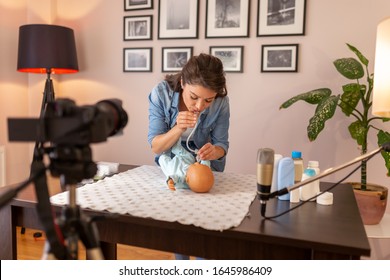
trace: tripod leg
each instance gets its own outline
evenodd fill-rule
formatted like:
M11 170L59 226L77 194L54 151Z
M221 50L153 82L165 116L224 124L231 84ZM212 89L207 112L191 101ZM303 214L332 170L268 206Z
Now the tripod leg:
M79 230L80 228L80 237L86 249L87 253L87 259L94 260L103 260L104 258L100 245L97 227L95 223L91 218L86 216L81 213L80 214L80 219L79 221L80 225Z
M100 248L92 248L87 250L87 259L90 260L104 260L104 257L102 252Z
M43 254L41 258L43 260L57 260L57 259L54 254L50 252L50 246L49 242L46 241L45 244L43 251Z

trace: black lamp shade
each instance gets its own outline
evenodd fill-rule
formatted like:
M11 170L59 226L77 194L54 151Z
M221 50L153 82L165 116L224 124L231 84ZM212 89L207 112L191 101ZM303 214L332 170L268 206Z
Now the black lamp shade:
M55 25L37 24L32 24L28 25L24 25L19 27L19 38L18 55L17 70L21 72L40 73L52 73L56 74L73 73L78 72L78 65L74 34L73 30L69 28Z

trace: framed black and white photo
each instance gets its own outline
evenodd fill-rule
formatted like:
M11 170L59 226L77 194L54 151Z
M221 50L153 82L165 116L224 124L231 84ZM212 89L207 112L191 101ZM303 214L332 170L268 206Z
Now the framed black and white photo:
M155 0L124 0L124 10L127 11L137 10L152 9L153 7L153 1Z
M306 0L258 0L257 33L257 37L266 36L280 36L305 35L305 22L306 4Z
M206 38L219 38L242 37L249 37L249 12L250 0L232 0L228 1L224 0L207 0L206 9Z
M215 56L219 58L222 62L224 67L224 71L227 72L235 72L242 73L243 71L243 46L211 46L210 49L210 54Z
M152 48L124 48L123 55L124 53L123 64L123 71L126 72L152 72Z
M193 47L163 47L162 50L162 72L179 72L191 57L193 53Z
M158 39L189 39L198 38L198 30L199 0L159 0L159 6L158 35Z
M283 45L262 45L261 60L261 72L298 72L298 44L285 44Z
M151 40L152 38L152 16L150 15L147 15L143 16L128 16L124 17L124 39L125 41L134 40Z

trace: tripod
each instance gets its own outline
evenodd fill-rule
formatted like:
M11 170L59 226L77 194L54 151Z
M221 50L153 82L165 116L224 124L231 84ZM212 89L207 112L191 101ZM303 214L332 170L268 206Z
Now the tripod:
M4 206L23 189L32 183L34 183L37 200L37 212L46 234L47 239L42 259L66 259L73 260L78 258L78 241L81 240L86 249L88 259L97 260L104 259L100 247L98 233L95 222L96 218L87 216L83 214L80 208L76 203L76 186L82 179L91 178L96 174L97 168L96 164L91 160L92 156L91 149L88 145L76 146L53 146L46 148L42 145L37 151L39 156L32 162L30 177L18 186L7 191L0 197L0 207ZM63 208L60 216L57 220L54 216L51 204L47 185L46 168L42 160L44 153L48 153L51 158L49 168L52 175L59 177L69 192L69 204Z
M63 146L51 148L49 155L51 159L50 170L54 176L60 175L61 186L65 186L69 194L69 202L67 206L63 207L61 215L57 220L57 224L60 231L59 237L63 240L63 245L60 247L63 252L58 252L58 248L52 248L58 246L56 241L47 242L43 254L42 259L78 259L78 248L79 240L81 240L86 249L87 255L87 259L98 260L104 259L100 247L99 242L98 231L95 222L95 218L88 217L81 211L80 207L76 202L76 193L77 183L83 179L92 177L96 172L97 168L95 163L91 160L92 154L89 145L84 146Z

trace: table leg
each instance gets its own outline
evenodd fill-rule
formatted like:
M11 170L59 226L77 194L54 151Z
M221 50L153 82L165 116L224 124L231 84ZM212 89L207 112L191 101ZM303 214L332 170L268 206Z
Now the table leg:
M102 241L100 243L102 252L104 257L104 259L109 260L116 260L117 258L117 244L110 243Z
M4 260L8 260L17 259L16 229L16 225L13 225L12 206L6 205L0 209L0 229L1 227L0 236L0 259Z

